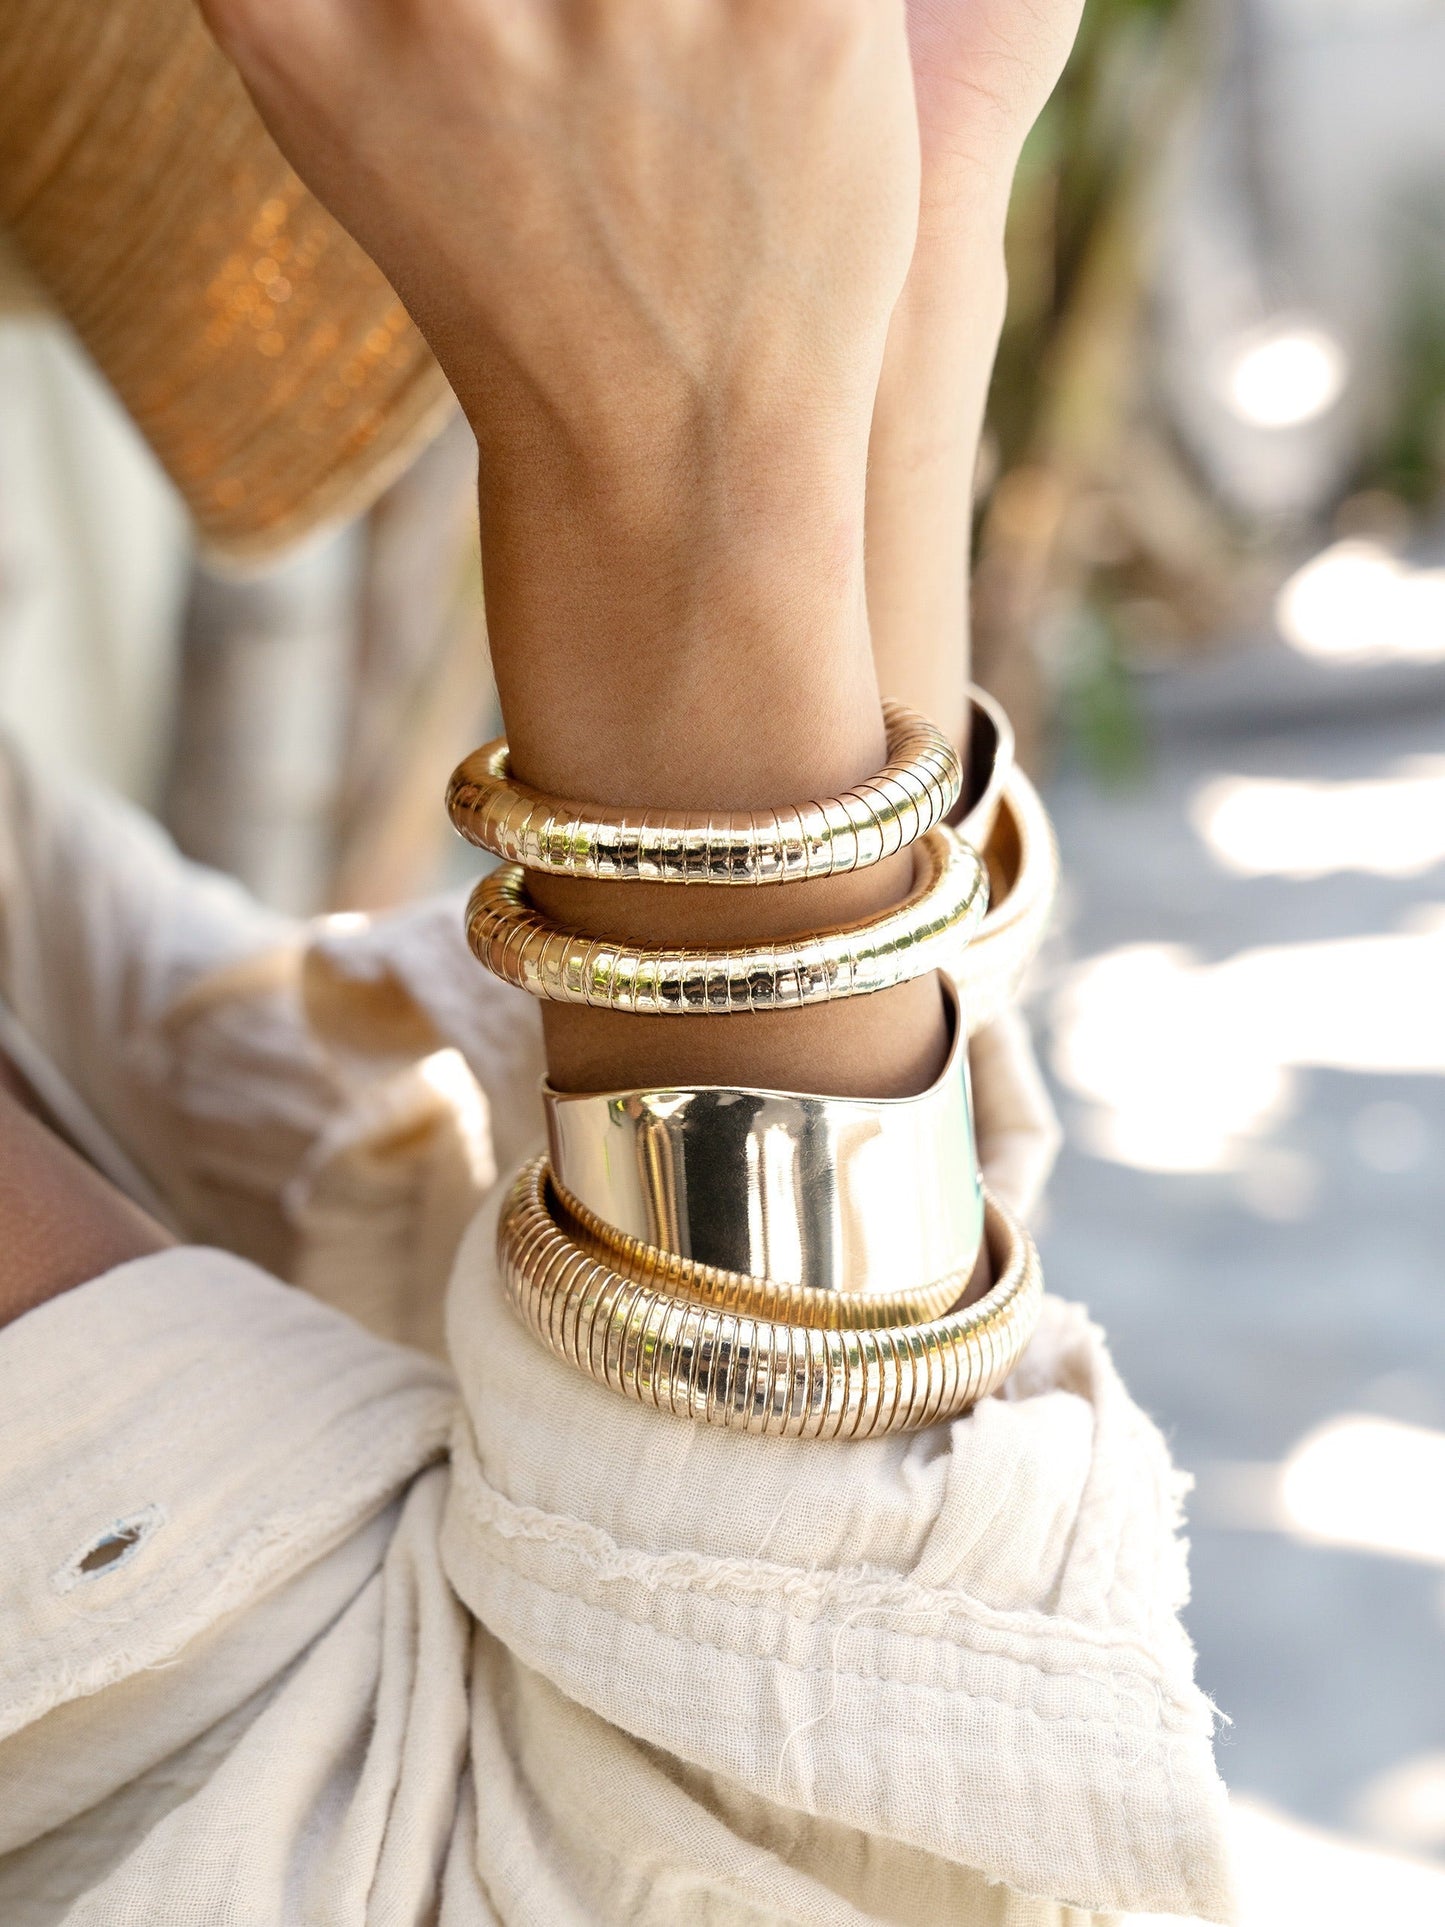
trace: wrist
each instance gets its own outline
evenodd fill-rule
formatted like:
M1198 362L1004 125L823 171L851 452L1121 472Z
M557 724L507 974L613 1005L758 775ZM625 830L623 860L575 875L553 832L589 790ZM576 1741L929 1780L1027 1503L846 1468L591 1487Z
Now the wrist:
M688 450L614 466L549 452L530 477L514 464L492 472L483 446L481 499L489 632L515 774L550 795L605 804L722 810L767 807L840 793L883 764L884 737L862 580L865 453L798 432L792 440ZM945 1030L936 986L922 980L848 1006L747 1019L653 1020L561 1006L545 1008L550 1073L560 1089L594 1089L686 1079L881 1095L924 1089L936 1073ZM722 892L529 876L528 892L542 910L571 927L651 944L761 942L875 915L907 896L914 866L906 852L868 870L805 885Z
M1007 303L1007 280L1001 230L990 229L975 236L957 235L918 254L909 282L894 312L873 426L872 459L876 459L880 434L943 457L962 449L971 463Z
M840 793L882 767L884 736L863 581L868 422L829 416L800 399L787 416L748 404L680 426L583 436L533 410L477 415L484 572L491 650L516 776L552 796L610 805L724 810L769 807ZM936 985L923 979L857 1002L759 1019L648 1019L550 1004L544 1012L550 1074L560 1089L594 1089L683 1080L893 1096L925 1088L936 1074L947 1032ZM799 886L720 892L530 876L527 890L540 909L571 928L649 944L729 944L784 938L877 915L909 894L914 866L907 852L865 871Z
M992 233L965 245L921 249L892 322L870 442L868 513L868 592L879 681L888 692L924 711L962 747L967 725L968 571L971 497L988 383L1005 306L1006 282L999 236Z
M732 808L790 799L803 761L822 793L866 774L881 739L864 604L862 450L849 466L836 450L808 449L796 447L631 449L625 462L601 463L572 449L534 449L532 463L493 466L483 446L481 504L488 621L496 675L517 775L550 793L641 805ZM782 780L782 795L759 793Z

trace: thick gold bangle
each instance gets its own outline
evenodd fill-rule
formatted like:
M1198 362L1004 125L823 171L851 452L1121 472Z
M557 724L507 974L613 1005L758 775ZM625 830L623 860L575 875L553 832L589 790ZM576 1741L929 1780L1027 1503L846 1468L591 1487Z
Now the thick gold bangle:
M734 949L643 949L575 932L544 917L526 898L521 866L504 864L477 884L467 906L467 934L473 953L497 976L546 1000L651 1015L729 1014L791 1009L882 991L927 973L969 940L987 908L987 879L982 861L972 847L936 828L914 845L921 880L905 902L873 919L802 938Z
M987 1199L987 1232L997 1280L983 1299L928 1322L862 1329L834 1329L771 1321L699 1303L611 1264L559 1224L548 1195L545 1158L525 1166L504 1206L498 1226L498 1254L506 1289L524 1321L556 1354L599 1382L636 1401L700 1421L773 1436L858 1439L917 1429L955 1416L997 1388L1017 1363L1036 1324L1043 1286L1036 1253L1024 1229L992 1198Z
M835 798L775 809L719 813L606 808L554 799L511 779L507 739L499 739L470 754L451 776L446 805L456 830L467 840L525 868L584 879L740 886L816 879L873 865L913 842L949 813L959 794L963 771L956 751L934 724L898 702L884 701L888 764L878 775Z
M984 1028L1016 1001L1022 980L1039 948L1052 911L1059 877L1059 858L1051 823L1036 789L1017 767L1008 776L984 855L990 878L991 897L987 914L968 940L947 945L942 965L958 988L970 1036ZM960 831L945 826L937 834L958 838Z
M929 1088L911 1097L887 1099L820 1097L795 1092L710 1086L567 1094L543 1085L551 1173L556 1194L571 1211L625 1246L663 1251L734 1282L727 1298L761 1311L765 1292L802 1285L814 1302L838 1299L839 1307L820 1322L843 1324L891 1322L855 1315L874 1296L940 1310L957 1301L972 1274L982 1236L983 1208L968 1081L965 1036L958 995L944 976L952 1039L945 1066ZM919 1290L898 1298L898 1279L918 1280Z

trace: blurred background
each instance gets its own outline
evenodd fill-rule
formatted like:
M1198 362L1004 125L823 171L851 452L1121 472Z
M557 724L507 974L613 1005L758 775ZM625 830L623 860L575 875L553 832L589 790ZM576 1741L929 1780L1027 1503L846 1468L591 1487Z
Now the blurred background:
M1010 232L1011 305L978 480L975 651L978 674L1014 711L1027 764L1045 781L1064 851L1065 901L1033 989L1033 1015L1068 1135L1041 1238L1051 1284L1096 1311L1135 1392L1194 1475L1192 1628L1202 1682L1225 1714L1220 1761L1237 1802L1247 1927L1445 1923L1445 0L1092 0L1074 61L1024 156ZM467 873L438 805L441 776L496 723L483 655L470 436L456 423L358 520L259 572L223 571L198 554L171 488L78 350L0 263L0 722L45 757L99 777L160 816L183 846L287 911L380 909Z

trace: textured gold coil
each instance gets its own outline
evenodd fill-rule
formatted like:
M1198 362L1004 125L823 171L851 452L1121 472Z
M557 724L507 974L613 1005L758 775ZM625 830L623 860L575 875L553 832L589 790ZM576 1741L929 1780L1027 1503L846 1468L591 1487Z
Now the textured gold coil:
M467 936L474 954L492 973L544 1000L651 1015L733 1014L798 1008L885 990L934 969L972 934L987 908L987 876L981 859L970 846L936 828L914 846L921 880L903 903L872 919L800 938L726 950L640 948L575 932L548 919L529 902L520 865L505 864L480 881L467 904Z
M511 779L507 739L497 739L465 758L448 785L447 806L454 826L465 839L525 868L581 879L742 886L815 879L874 865L916 840L952 810L963 780L959 755L935 724L899 703L884 701L888 764L878 775L833 798L747 813L616 809L554 799Z
M605 809L594 804L569 804L513 780L505 735L468 755L447 785L447 805L454 826L469 841L512 863L566 877L592 877L608 883L797 883L878 864L940 823L956 803L963 774L957 750L934 724L903 704L885 700L881 714L888 737L888 764L873 778L826 800L771 809Z
M1018 1362L1037 1321L1043 1285L1036 1252L1024 1229L991 1197L987 1203L987 1235L997 1281L979 1301L931 1320L862 1329L837 1329L768 1320L697 1301L664 1287L665 1265L653 1277L634 1275L560 1223L548 1187L545 1158L524 1167L502 1211L498 1228L498 1256L507 1291L524 1321L558 1356L617 1393L675 1415L754 1433L801 1438L862 1439L921 1428L955 1416L995 1390Z
M968 937L947 943L941 962L958 989L969 1035L982 1030L1016 1001L1022 981L1040 945L1053 908L1059 876L1058 850L1049 816L1034 786L1016 767L1007 778L984 854L990 881L990 904L986 915ZM961 840L959 831L946 826L936 834Z

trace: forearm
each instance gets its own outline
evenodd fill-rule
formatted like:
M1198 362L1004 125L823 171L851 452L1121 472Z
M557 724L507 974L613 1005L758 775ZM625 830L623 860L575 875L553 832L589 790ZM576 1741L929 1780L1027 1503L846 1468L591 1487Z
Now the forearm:
M892 324L870 440L867 546L868 602L878 680L883 689L933 718L960 748L967 725L969 555L972 497L987 391L1006 299L1001 213L987 213L918 260Z
M966 725L969 542L972 492L986 397L1005 308L1004 232L1014 172L1027 134L1064 61L1077 19L1079 0L967 0L908 0L908 19L921 143L919 226L910 274L892 321L876 406L870 450L868 559L869 598L880 681L889 691L927 712L958 741Z
M551 795L638 808L748 809L836 794L882 767L885 750L863 587L862 449L754 443L724 427L654 481L632 482L624 458L599 477L570 452L556 456L534 490L512 461L504 488L489 488L486 450L498 437L484 417L482 511L489 633L516 774ZM748 1023L715 1019L646 1019L554 1005L544 1008L551 1077L565 1089L688 1080L884 1095L924 1088L940 1065L945 1031L937 988L921 982L865 1000ZM908 852L874 868L823 882L720 892L530 877L529 894L547 911L576 928L659 946L692 941L730 945L793 935L876 914L909 893L914 868Z
M161 1250L173 1242L167 1234L32 1116L17 1099L14 1079L0 1073L0 1327L35 1306L122 1263Z

